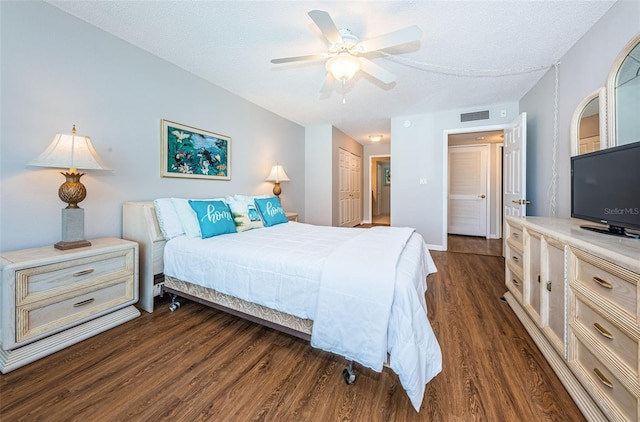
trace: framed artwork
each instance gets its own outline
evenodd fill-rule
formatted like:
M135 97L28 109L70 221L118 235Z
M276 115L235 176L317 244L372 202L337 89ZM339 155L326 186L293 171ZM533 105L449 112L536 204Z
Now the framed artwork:
M162 151L161 164L161 177L192 178L222 180L230 180L231 170L231 138L222 135L162 119L161 124Z
M391 180L390 168L385 168L384 171L384 185L389 187Z

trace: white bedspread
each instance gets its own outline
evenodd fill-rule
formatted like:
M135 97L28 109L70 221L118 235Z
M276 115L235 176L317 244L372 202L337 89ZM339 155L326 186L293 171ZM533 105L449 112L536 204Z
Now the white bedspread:
M338 354L355 361L376 371L381 371L387 355L387 328L395 289L396 269L399 258L409 238L414 230L407 228L375 227L369 230L364 230L356 237L344 243L331 254L325 262L320 284L316 314L314 321L311 342L312 346Z
M333 251L346 250L348 244L372 243L366 238L382 236L385 228L365 230L318 226L291 222L271 227L204 239L181 236L168 241L164 250L164 271L166 275L206 287L255 303L302 318L314 320L312 343L315 335L321 282L325 268L336 267L339 253L332 255ZM425 296L427 275L437 270L421 236L414 232L406 240L395 262L386 266L382 278L395 277L395 286L391 283L384 287L380 286L387 311L382 323L371 320L364 324L375 324L368 328L350 323L371 312L359 312L356 318L340 317L340 336L347 339L360 333L364 336L375 331L374 363L355 355L335 352L379 371L386 352L390 354L389 365L396 372L414 407L418 410L422 402L426 383L442 370L441 352L427 317ZM368 271L364 280L356 267L346 266L345 274L362 284L367 278L376 277L375 271ZM366 310L365 300L357 309Z
M414 231L408 228L375 227L342 244L326 261L321 280L318 301L311 342L312 346L338 354L380 372L389 352L391 367L398 375L414 407L418 412L423 399L425 385L442 370L442 362L440 348L428 320L424 294L426 290L426 275L435 267L426 249L416 257L419 261L412 266L399 266L400 259ZM417 235L411 247L419 249L424 247L423 242L415 242Z

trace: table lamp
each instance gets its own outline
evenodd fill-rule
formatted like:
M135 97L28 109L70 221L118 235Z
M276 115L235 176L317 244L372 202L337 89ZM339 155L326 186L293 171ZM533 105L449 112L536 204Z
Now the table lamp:
M273 166L270 173L266 179L266 181L270 182L274 182L273 192L278 198L281 192L280 182L285 181L290 181L282 165L277 164Z
M31 166L62 168L69 168L69 172L60 172L66 177L66 181L59 187L58 194L61 200L69 205L62 209L62 240L53 246L61 250L90 246L90 242L84 239L84 210L77 205L86 198L86 187L79 180L86 173L81 173L77 170L111 170L102 161L95 150L89 137L76 134L76 129L74 124L71 134L57 134L47 149L36 158L27 164Z

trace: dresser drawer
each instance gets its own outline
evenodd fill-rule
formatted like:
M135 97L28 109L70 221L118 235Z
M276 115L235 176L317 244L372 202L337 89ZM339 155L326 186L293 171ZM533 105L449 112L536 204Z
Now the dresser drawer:
M606 414L613 420L634 421L638 421L638 397L625 388L624 384L619 381L604 364L593 355L582 342L576 341L576 359L573 363L574 368L585 387Z
M506 257L507 263L511 265L519 270L519 276L523 277L522 276L523 268L523 256L522 252L513 247L510 239L507 246L508 246L507 250L508 254Z
M520 303L522 304L523 300L523 286L522 271L508 260L507 265L506 278L506 285Z
M135 295L134 286L134 275L127 277L120 278L94 287L93 291L85 291L81 294L72 294L57 296L51 299L16 307L16 343L25 341L43 334L48 334L68 328L83 320L91 317L101 312L114 309L121 305L134 302Z
M510 240L514 243L519 245L519 249L522 250L523 248L524 237L522 229L511 224L509 226L509 235L508 240Z
M124 250L50 264L16 271L16 307L54 296L61 295L71 291L76 291L86 286L98 284L103 280L112 280L119 277L132 275L134 270L134 248Z
M601 299L605 300L627 312L632 317L634 321L637 321L637 286L640 275L617 265L589 254L578 249L572 249L572 252L575 257L575 272L573 276L572 284L579 290L592 292L596 296L595 300Z
M638 353L639 351L638 340L619 328L607 318L602 315L582 301L579 297L575 297L574 308L575 319L572 322L572 328L583 337L588 338L590 343L594 344L594 348L600 351L604 361L619 368L621 372L628 376L631 383L638 383Z

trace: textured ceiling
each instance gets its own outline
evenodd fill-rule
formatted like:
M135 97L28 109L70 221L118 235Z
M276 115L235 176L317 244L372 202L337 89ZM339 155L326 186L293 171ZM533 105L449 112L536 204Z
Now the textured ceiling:
M331 124L363 144L369 143L368 135L382 133L388 143L391 117L458 108L472 109L477 106L518 100L544 75L545 70L519 72L524 69L547 67L560 59L570 48L612 5L612 1L242 1L84 1L48 1L53 5L262 107L302 125ZM386 85L361 72L347 84L344 91L337 81L331 95L320 95L320 89L326 73L323 60L275 65L269 59L327 52L326 41L307 13L314 9L328 11L339 29L346 28L363 41L413 24L422 29L421 41L367 55L369 59L397 76L396 82Z

